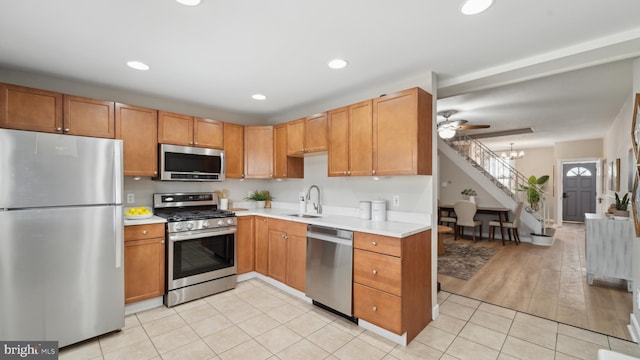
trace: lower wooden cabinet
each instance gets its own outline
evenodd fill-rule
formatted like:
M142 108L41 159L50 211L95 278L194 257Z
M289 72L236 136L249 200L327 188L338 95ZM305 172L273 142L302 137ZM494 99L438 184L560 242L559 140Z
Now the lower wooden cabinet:
M237 218L236 248L237 270L237 274L243 274L249 272L254 271L255 267L254 227L254 216L242 216Z
M264 275L268 275L268 263L269 221L272 219L260 216L255 216L255 240L255 271Z
M431 320L431 229L423 232L403 238L396 238L357 232L354 235L354 294L353 299L355 316L399 335L406 333L408 343L423 330Z
M140 225L126 226L124 232L125 239L124 244L125 303L130 303L155 297L162 296L165 292L165 239L164 224L149 224L147 225Z

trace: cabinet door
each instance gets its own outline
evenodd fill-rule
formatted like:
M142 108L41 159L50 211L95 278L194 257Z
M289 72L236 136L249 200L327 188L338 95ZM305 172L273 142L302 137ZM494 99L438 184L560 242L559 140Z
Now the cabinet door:
M257 178L268 179L273 177L273 126L245 126L245 178Z
M327 150L327 113L325 112L306 118L305 123L305 152L318 152Z
M255 270L260 273L264 275L268 275L268 262L269 238L269 219L265 217L255 216Z
M125 277L125 303L129 303L164 295L165 290L164 272L165 256L165 249L164 238L125 241L124 255Z
M193 140L195 146L200 147L222 149L223 147L223 123L219 121L195 117L194 120Z
M170 144L188 146L193 146L193 117L185 115L167 112L163 111L159 111L158 116L158 143Z
M224 129L223 133L224 147L226 159L226 178L244 178L244 126L225 122L223 126Z
M37 131L55 133L62 133L63 127L63 95L58 93L6 84L0 84L0 127L13 129Z
M432 120L431 109L431 95L418 88L408 90L382 97L373 100L373 166L375 175L395 175L412 174L431 175L431 124Z
M287 155L292 156L303 156L305 149L305 119L298 119L300 120L291 121L287 123Z
M372 175L373 165L373 156L372 133L373 129L372 122L372 100L362 102L349 106L349 142L349 153L350 175L355 176L368 176Z
M236 237L237 267L237 274L243 274L254 270L254 258L255 254L254 241L254 216L242 216L237 218L238 226Z
M286 283L287 259L287 235L285 232L275 229L270 228L268 238L268 276L283 283Z
M274 162L273 164L274 178L304 178L304 158L287 156L287 150L286 146L287 142L287 131L288 127L286 123L275 126L273 138L274 144Z
M393 332L399 335L403 333L402 318L402 305L401 298L354 282L353 291L354 316Z
M82 136L86 136L108 138L115 139L115 117L114 119L115 106L114 102L104 101L68 95L64 95L64 103L63 130L65 134Z
M333 110L328 112L328 176L349 176L349 166L349 107L342 108Z
M123 140L124 166L124 176L147 176L152 177L157 176L157 110L139 107L117 103L115 106L116 110L115 121L116 119L116 138Z
M305 292L306 284L306 236L296 235L288 232L287 247L287 275L286 277L288 285L300 291Z

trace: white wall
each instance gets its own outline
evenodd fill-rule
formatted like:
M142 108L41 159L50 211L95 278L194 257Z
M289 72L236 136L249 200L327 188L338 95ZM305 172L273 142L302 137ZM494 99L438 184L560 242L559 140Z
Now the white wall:
M468 188L474 189L479 194L476 198L476 203L480 206L490 206L501 207L502 205L497 201L476 182L473 178L469 176L461 169L445 156L439 156L439 164L438 197L441 204L452 204L456 201L462 199L461 191Z
M546 194L545 206L547 206L549 213L547 214L548 218L553 219L555 214L555 198L554 183L553 169L554 163L554 147L546 147L542 148L521 149L525 151L525 158L515 160L515 166L516 170L528 178L533 175L538 178L544 175L547 175L551 178L543 185L543 190ZM526 203L526 197L524 193L522 193L522 198Z

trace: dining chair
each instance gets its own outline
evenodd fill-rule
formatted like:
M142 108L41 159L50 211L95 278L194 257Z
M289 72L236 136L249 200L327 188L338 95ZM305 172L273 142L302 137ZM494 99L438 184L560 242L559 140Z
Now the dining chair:
M454 205L454 209L457 218L455 228L454 240L457 240L458 235L463 236L464 232L464 227L471 227L473 230L473 241L476 242L476 236L475 232L478 225L480 228L479 238L482 239L482 221L474 219L477 210L476 205L474 202L466 200L457 200Z
M452 216L451 215L450 211L446 210L440 210L439 205L440 207L440 200L438 200L438 221L440 225L447 225L451 224L451 225L455 226L456 221L456 217Z
M519 237L518 228L522 211L524 205L523 201L518 202L514 211L514 220L511 222L503 222L502 224L503 228L507 229L507 233L511 242L512 236L517 246L520 241ZM490 239L495 239L495 231L496 227L500 227L501 225L499 220L491 220L489 224ZM505 239L506 238L502 237L502 241L503 247L505 244Z

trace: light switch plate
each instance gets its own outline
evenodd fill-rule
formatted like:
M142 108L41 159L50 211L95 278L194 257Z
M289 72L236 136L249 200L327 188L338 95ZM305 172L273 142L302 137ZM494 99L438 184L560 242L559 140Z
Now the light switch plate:
M398 207L400 206L400 202L399 195L393 195L393 205L394 207Z

